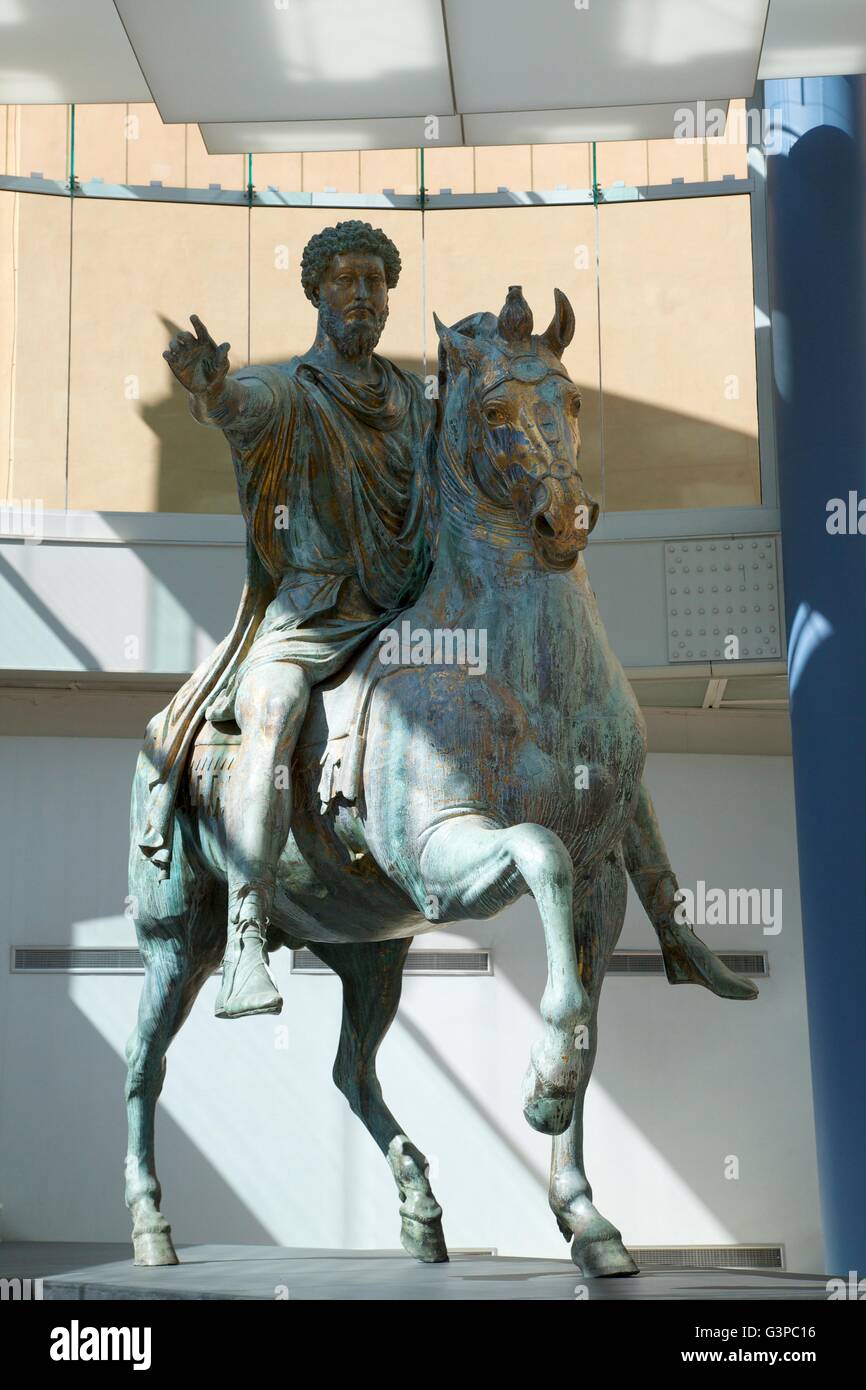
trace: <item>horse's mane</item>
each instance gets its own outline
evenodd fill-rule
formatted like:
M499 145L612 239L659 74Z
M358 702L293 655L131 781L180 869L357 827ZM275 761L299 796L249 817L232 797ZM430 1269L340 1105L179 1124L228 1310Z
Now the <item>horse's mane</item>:
M436 555L441 514L441 500L439 482L438 457L440 437L441 412L438 403L435 418L429 423L419 451L418 466L418 481L422 494L424 510L424 533L428 549L432 558Z
M419 455L418 468L425 506L425 536L431 555L435 558L441 514L440 478L438 460L448 385L447 362L445 346L440 340L438 347L436 409L434 418L427 427ZM454 331L473 338L493 338L497 330L497 316L487 311L482 311L466 317L451 326Z

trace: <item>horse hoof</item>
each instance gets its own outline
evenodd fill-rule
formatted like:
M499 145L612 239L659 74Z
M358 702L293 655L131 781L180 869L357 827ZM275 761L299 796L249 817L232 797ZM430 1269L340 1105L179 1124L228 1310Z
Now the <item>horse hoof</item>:
M401 1244L408 1254L421 1262L428 1263L448 1262L449 1258L440 1221L428 1223L404 1216L401 1222Z
M147 1267L177 1265L179 1262L169 1231L163 1232L146 1232L133 1236L134 1260L135 1265Z
M576 1237L571 1248L571 1259L583 1276L589 1278L622 1277L634 1275L640 1272L637 1266L619 1238L591 1240L579 1245Z

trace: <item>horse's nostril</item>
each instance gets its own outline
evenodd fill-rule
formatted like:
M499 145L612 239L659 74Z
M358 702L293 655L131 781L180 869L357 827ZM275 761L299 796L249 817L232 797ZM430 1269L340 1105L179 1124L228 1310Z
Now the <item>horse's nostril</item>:
M553 527L545 515L541 514L535 518L534 524L536 532L544 538L554 538L556 533Z

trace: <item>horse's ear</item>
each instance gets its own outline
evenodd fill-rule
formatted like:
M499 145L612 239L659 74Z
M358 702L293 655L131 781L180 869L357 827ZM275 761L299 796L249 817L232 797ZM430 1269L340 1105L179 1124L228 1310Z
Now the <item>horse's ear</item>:
M541 338L548 347L557 357L561 358L564 350L572 340L575 330L575 318L573 310L567 297L560 289L556 288L554 292L555 302L555 312L550 324Z
M472 338L444 324L434 312L433 317L439 339L447 360L449 372L455 378L464 367L472 369L480 366L484 360L485 355Z
M521 286L510 286L505 303L498 317L497 325L498 333L506 342L515 344L528 343L532 333L533 319L531 308L523 295Z

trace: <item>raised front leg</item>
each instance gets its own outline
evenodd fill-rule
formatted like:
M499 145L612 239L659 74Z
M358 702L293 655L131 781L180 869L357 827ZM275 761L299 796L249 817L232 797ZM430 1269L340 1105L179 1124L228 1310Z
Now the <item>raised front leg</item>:
M480 816L460 816L436 826L428 838L419 863L429 897L432 921L444 916L487 917L516 898L525 887L533 896L542 919L549 975L539 1010L546 1026L543 1036L533 1047L523 1090L523 1110L528 1123L543 1134L559 1134L570 1124L579 1070L578 1030L589 1021L590 1005L579 977L572 922L573 867L559 836L542 826L529 823L503 828Z
M412 938L391 941L332 945L311 942L311 949L340 976L343 987L343 1012L340 1040L333 1072L334 1080L387 1159L400 1196L401 1242L406 1251L422 1262L436 1263L449 1260L442 1228L442 1211L430 1187L427 1159L408 1138L385 1103L376 1071L376 1054L397 1010L401 993L403 966Z
M675 898L679 885L669 859L652 802L646 789L642 784L633 817L623 841L626 866L636 891L657 934L662 950L667 978L670 983L698 983L720 997L731 999L754 999L759 993L754 983L733 973L697 935L691 926L675 921Z

